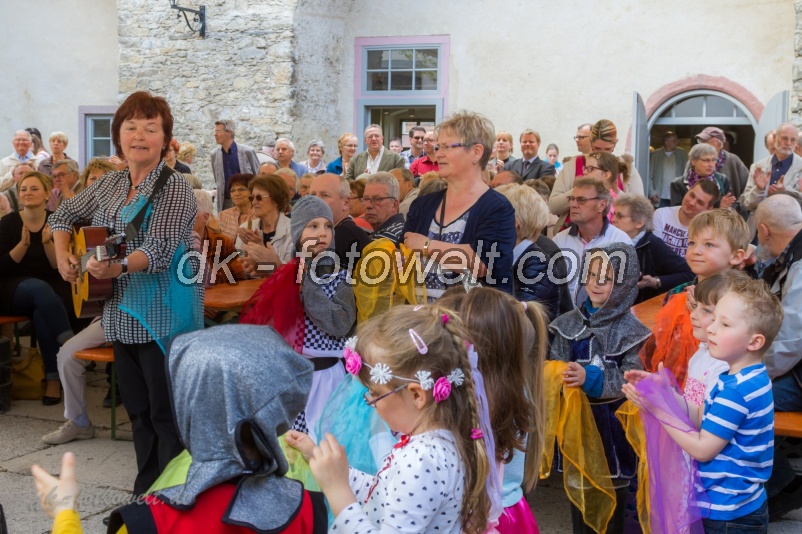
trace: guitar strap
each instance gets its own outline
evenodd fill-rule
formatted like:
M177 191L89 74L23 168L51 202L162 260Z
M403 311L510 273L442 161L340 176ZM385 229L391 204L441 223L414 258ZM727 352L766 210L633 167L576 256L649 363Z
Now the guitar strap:
M154 197L161 189L172 174L175 171L165 164L162 169L151 193L146 202L130 222L126 225L125 232L126 241L133 241L137 236L140 228L144 221L147 210L151 203Z

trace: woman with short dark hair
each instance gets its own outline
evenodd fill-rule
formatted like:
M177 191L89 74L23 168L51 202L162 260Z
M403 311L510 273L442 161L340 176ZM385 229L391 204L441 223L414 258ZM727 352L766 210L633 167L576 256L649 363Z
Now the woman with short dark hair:
M139 495L146 491L166 466L183 448L175 428L166 381L165 354L167 345L176 335L203 327L203 285L192 281L197 277L200 264L195 257L185 255L190 251L197 207L191 187L182 174L167 167L163 159L172 138L173 117L166 99L140 91L130 95L117 110L112 121L112 140L117 156L125 160L128 166L122 170L108 173L96 184L63 203L50 219L55 241L59 272L65 280L75 284L80 274L81 261L68 250L73 226L84 223L109 228L112 235L127 234L122 261L102 261L93 257L86 262L86 271L99 280L112 280L112 293L103 307L103 324L106 340L112 342L123 404L131 419L138 470L133 492ZM144 216L138 230L132 228L139 212Z

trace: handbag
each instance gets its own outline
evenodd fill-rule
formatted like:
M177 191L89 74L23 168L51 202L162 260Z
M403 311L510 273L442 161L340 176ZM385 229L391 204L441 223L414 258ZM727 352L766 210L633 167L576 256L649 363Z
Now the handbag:
M30 348L25 356L12 361L11 378L12 387L11 392L12 399L19 400L40 400L43 395L43 382L45 378L43 357L37 348Z

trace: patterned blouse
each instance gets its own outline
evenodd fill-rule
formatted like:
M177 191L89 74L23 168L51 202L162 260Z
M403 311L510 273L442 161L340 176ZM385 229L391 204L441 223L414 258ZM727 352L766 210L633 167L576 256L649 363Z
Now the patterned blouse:
M192 231L197 210L197 206L191 187L182 174L174 171L161 190L153 199L151 213L135 239L127 244L126 255L138 250L147 255L148 265L143 273L157 273L168 269L180 242L189 250L192 246ZM50 216L49 223L53 231L72 232L72 227L77 224L87 224L109 228L111 235L124 233L125 225L121 214L131 185L129 170L107 172L102 179L71 199L64 201L56 212ZM119 341L126 344L147 343L154 340L147 329L138 321L118 308L130 278L124 275L112 280L113 294L104 306L102 323L107 341ZM148 175L138 188L138 193L130 202L135 202L139 194L146 198L150 195L164 165L163 159ZM138 303L145 308L155 309L160 316L169 317L169 310L158 302ZM203 284L195 284L198 300L203 301Z
M240 225L239 220L240 212L238 208L232 207L218 213L218 219L221 230L223 234L228 236L233 240L237 240L237 230ZM251 209L247 213L248 217L246 218L249 220L253 217Z

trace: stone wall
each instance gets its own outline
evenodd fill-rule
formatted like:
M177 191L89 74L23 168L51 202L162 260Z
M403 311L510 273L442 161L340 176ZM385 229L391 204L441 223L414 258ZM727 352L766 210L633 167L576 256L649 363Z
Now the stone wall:
M325 0L182 0L186 7L206 6L207 30L205 39L189 33L183 18L178 19L166 0L117 0L119 19L119 102L136 90L147 90L166 97L175 117L174 135L178 140L193 142L199 151L191 167L207 187L214 187L209 155L215 146L213 137L214 121L220 118L234 119L236 123L236 141L259 148L267 141L283 135L295 140L298 147L297 161L305 159L303 149L310 138L322 136L329 142L337 137L337 92L322 90L320 69L337 65L331 61L342 51L342 19L334 13L337 2Z
M793 84L790 97L791 119L797 126L802 126L802 0L795 0L796 19L794 39L794 43L795 55L793 67Z

